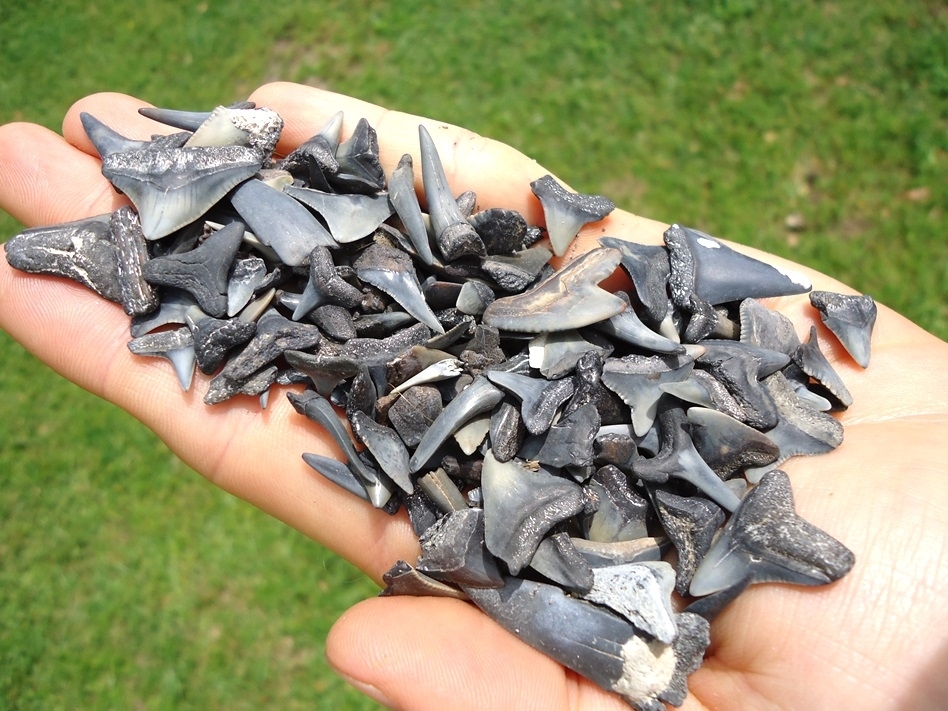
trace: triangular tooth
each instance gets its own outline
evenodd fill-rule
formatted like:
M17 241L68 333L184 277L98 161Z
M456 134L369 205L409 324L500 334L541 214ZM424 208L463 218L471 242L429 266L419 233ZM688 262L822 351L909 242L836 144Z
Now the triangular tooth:
M593 569L576 549L567 533L559 532L544 538L538 547L530 563L532 569L571 592L582 593L589 591L592 587L594 582Z
M575 390L575 381L571 378L549 381L515 373L494 370L486 372L486 376L493 382L516 395L522 402L521 415L527 430L533 435L545 433L550 426L558 408L572 396Z
M333 152L338 149L344 117L344 112L338 111L323 125L317 134L326 139Z
M379 147L376 133L365 118L360 118L352 134L346 141L339 143L336 149L336 158L339 164L339 171L327 177L332 185L341 191L368 194L384 190L385 176L379 161Z
M668 248L671 268L670 283L673 297L679 306L687 306L691 292L713 305L750 298L762 298L805 293L811 289L810 283L801 275L785 271L737 252L720 241L699 231L673 224L665 233L665 241Z
M504 582L497 568L496 562L485 547L484 512L479 509L465 508L448 514L440 519L420 537L422 552L417 564L418 569L460 586L478 588L503 588Z
M83 111L80 115L80 120L85 132L103 160L113 153L132 152L148 149L150 142L130 139L123 136L90 114Z
M823 322L837 337L846 350L861 367L867 368L870 360L871 335L877 315L877 307L871 296L865 295L860 296L846 295L823 291L815 291L810 294L811 304L819 310Z
M676 591L683 595L687 594L691 580L697 567L711 546L715 534L725 521L725 515L722 509L703 496L687 497L679 496L660 489L654 489L652 496L662 527L676 548L678 558L675 587Z
M768 308L755 299L749 298L741 302L740 309L740 342L748 343L775 351L791 355L801 343L791 320L783 314Z
M283 262L291 266L301 266L316 246L335 247L339 246L332 236L306 208L290 196L257 180L248 180L231 195L231 203L259 239L278 253Z
M443 513L448 513L468 510L468 504L463 495L442 467L438 468L418 478L418 486Z
M627 541L605 542L597 542L575 537L570 539L574 546L593 568L645 561L658 561L672 547L666 538L646 537Z
M399 560L389 571L383 574L383 581L386 586L379 594L380 597L387 596L410 596L417 597L421 596L446 597L462 600L470 600L466 594L447 584L439 581L413 568L404 561Z
M793 355L794 362L809 376L819 383L845 408L849 407L853 402L853 398L839 375L828 361L820 348L816 327L812 325L807 343L800 346Z
M581 466L590 466L593 461L593 442L600 425L599 410L590 402L579 408L550 427L546 434L545 442L536 458L540 463L559 468L570 465Z
M679 343L671 340L655 332L644 324L633 309L628 296L623 292L618 292L618 296L626 302L626 309L620 313L606 320L599 322L594 326L601 332L635 346L658 353L684 353L684 347Z
M603 219L615 209L615 203L602 196L570 193L549 174L531 183L531 189L540 201L544 213L547 230L554 253L559 257L564 254L572 241L585 224L596 222Z
M485 538L488 550L507 564L511 574L515 575L529 563L542 539L554 525L582 511L586 503L582 488L571 480L553 474L542 468L532 471L516 460L499 463L488 449L484 457L481 479L485 528Z
M409 471L409 456L404 444L395 432L389 428L379 424L363 412L355 410L350 418L354 433L365 446L385 473L406 493L411 494L414 490Z
M133 318L130 330L131 335L136 338L142 336L163 326L174 323L183 325L188 323L188 317L198 320L202 317L207 315L200 308L191 294L183 290L169 287L163 289L160 306L157 310L149 314Z
M583 530L587 540L604 543L633 540L647 536L646 516L649 509L648 502L629 486L627 475L615 466L607 464L595 473L589 483L590 489L597 494L600 502L598 510L584 519Z
M658 385L671 382L682 381L688 378L695 363L690 356L645 356L632 355L619 359L608 359L603 367L602 381L605 386L620 396L624 402L632 408L632 423L635 434L641 438L651 427L657 412L658 404L663 392Z
M425 224L414 185L414 177L412 159L410 154L404 154L389 179L389 199L406 230L416 252L423 262L430 266L433 262L433 256Z
M275 112L266 108L238 109L220 106L211 112L207 118L195 131L186 145L191 146L246 146L258 151L264 160L270 160L283 127L283 119Z
M284 189L284 193L306 205L323 217L335 242L342 244L353 242L372 234L392 214L393 210L387 193L380 193L372 195L327 193L318 190L290 186Z
M852 552L828 534L802 519L795 513L789 479L783 471L775 470L764 475L759 484L749 492L697 569L690 586L690 593L695 596L707 595L729 587L750 575L753 582L777 581L808 585L826 584L839 578L851 569L855 559Z
M715 472L722 480L727 480L739 474L742 469L749 466L758 467L775 462L779 456L779 448L769 437L755 429L722 412L702 407L690 407L687 412L688 421L692 424L691 437L701 457Z
M483 315L483 323L501 329L531 333L558 331L584 327L612 317L626 309L626 302L596 285L612 274L619 263L621 256L620 251L609 248L597 248L575 259L561 270L528 291L496 300L488 306Z
M249 302L257 288L263 284L267 274L266 263L260 257L250 257L236 260L232 269L228 283L227 292L228 303L227 308L227 316L232 317L238 314Z
M474 228L467 222L449 188L442 164L433 140L425 127L419 124L419 134L424 190L435 239L445 259L450 261L462 256L474 255L484 257L486 253L483 243Z
M188 391L191 385L196 362L193 338L190 329L186 326L175 330L149 334L133 339L128 343L129 350L137 355L153 356L166 358L172 363L179 383L183 391Z
M606 606L630 621L639 629L665 644L671 644L677 637L678 631L671 605L671 593L675 586L675 573L669 564L663 561L656 561L597 568L593 568L594 583L592 589L583 595L584 599Z
M402 251L377 244L372 244L358 256L353 265L360 279L382 290L398 302L405 310L437 333L444 333L444 328L426 302L409 256Z

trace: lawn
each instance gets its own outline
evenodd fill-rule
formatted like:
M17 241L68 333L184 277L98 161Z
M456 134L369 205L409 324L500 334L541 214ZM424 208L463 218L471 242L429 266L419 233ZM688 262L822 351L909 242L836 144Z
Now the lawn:
M499 2L423 3L195 2L41 1L0 6L0 122L25 119L56 129L71 102L93 91L123 91L174 108L205 109L242 98L261 82L280 78L318 85L407 111L439 118L509 142L582 191L604 193L627 209L779 253L832 274L948 339L948 180L948 10L937 2L766 3L749 0L668 3L566 2L514 6ZM375 708L331 673L323 659L324 634L342 610L377 589L351 566L251 507L214 489L173 457L161 442L130 417L58 378L4 334L0 336L0 707L14 709L144 709ZM0 214L0 239L19 231L15 221Z

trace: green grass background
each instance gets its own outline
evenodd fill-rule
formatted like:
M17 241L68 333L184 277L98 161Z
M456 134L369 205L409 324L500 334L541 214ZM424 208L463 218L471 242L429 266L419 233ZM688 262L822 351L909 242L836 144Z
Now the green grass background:
M948 337L948 242L945 235L948 86L948 10L941 2L677 2L440 3L316 3L302 0L222 2L0 1L0 121L29 120L57 129L71 101L96 90L124 91L159 105L201 110L242 98L263 80L284 79L314 84L415 113L436 117L509 142L584 192L602 192L629 210L763 248L829 272L908 316L943 338ZM335 677L323 660L323 643L330 624L347 606L377 590L352 567L251 507L215 490L174 458L160 441L131 418L58 378L5 335L0 338L0 708L13 709L354 709L375 707ZM0 234L4 239L20 229L10 217L0 214ZM804 231L787 231L787 215L803 218Z

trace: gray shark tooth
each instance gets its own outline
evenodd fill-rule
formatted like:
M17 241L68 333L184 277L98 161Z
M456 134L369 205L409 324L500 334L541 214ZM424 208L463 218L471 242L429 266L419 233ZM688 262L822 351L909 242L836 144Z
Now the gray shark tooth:
M347 416L351 423L355 412L360 411L375 420L379 411L377 407L378 397L378 389L368 367L360 367L358 371L352 378L344 404Z
M448 182L434 142L424 126L419 125L419 134L423 184L433 231L436 242L444 258L450 262L462 256L486 256L486 250L480 237L461 212L456 201L450 192Z
M702 342L716 330L719 324L719 316L713 305L696 294L692 292L688 297L688 303L682 307L682 317L687 316L687 321L682 338L683 342L692 344Z
M496 297L493 290L486 283L476 280L471 280L465 282L462 286L455 306L463 313L476 316L482 314L489 304L493 302Z
M499 572L496 563L485 546L485 513L479 509L466 508L445 515L420 537L422 553L417 562L417 570L459 586L478 589L504 587L504 581Z
M607 690L615 692L638 709L659 711L662 707L658 696L665 695L684 700L684 692L680 691L689 668L697 666L709 641L708 625L688 624L702 618L678 616L679 630L689 630L687 646L684 641L669 646L641 635L630 622L594 604L566 595L559 587L517 578L505 578L506 586L500 590L464 588L475 604L499 624L528 644Z
M594 583L591 589L583 595L585 599L605 606L632 622L635 627L663 643L670 644L676 639L678 633L674 612L671 607L671 593L675 586L675 573L669 564L663 561L654 561L606 567L593 568Z
M410 154L404 154L389 179L389 200L405 228L416 253L424 263L430 266L433 262L433 256L425 223L414 185L414 176L412 159Z
M295 149L280 162L280 167L306 183L309 187L329 192L331 188L326 176L338 173L339 165L335 157L335 145L331 144L326 137L318 134L303 143Z
M576 410L551 426L547 432L544 444L536 458L540 463L557 468L573 465L580 466L590 466L593 461L593 442L600 425L599 412L591 402Z
M335 155L339 165L338 173L327 176L332 187L351 192L367 194L384 190L386 177L379 161L379 148L376 131L371 127L366 119L360 118L352 135L345 141L338 144Z
M186 326L175 330L145 335L128 341L128 347L131 352L137 355L163 357L172 363L179 383L183 391L188 391L192 382L196 359L193 340L190 331Z
M358 338L379 338L405 327L415 322L415 318L403 311L396 311L357 315L352 321Z
M864 368L869 367L871 334L877 315L877 307L871 296L865 295L860 296L846 295L824 291L815 291L810 294L811 304L820 311L821 320L837 337L842 345L858 364Z
M488 255L500 255L516 253L528 247L532 242L526 221L520 213L514 210L499 208L490 208L472 215L468 220L481 238Z
M622 253L621 264L631 279L637 296L643 307L642 317L645 323L656 328L665 318L669 310L667 287L670 271L668 252L663 246L645 245L614 237L601 237L598 243L603 246L617 249Z
M854 563L853 553L831 536L798 516L795 512L789 477L779 469L764 474L758 485L747 494L697 569L690 585L690 593L694 596L707 595L729 587L750 574L752 583L777 581L806 585L826 584L836 580L849 571Z
M311 453L305 453L301 456L309 466L329 480L351 493L369 502L369 496L362 481L349 467L335 459Z
M418 537L434 525L444 512L431 500L421 486L417 486L412 495L400 497L408 515L414 533Z
M704 461L698 453L692 440L685 428L687 417L681 408L666 408L659 417L661 444L661 449L655 457L649 458L640 457L632 463L632 473L645 481L664 483L670 477L679 478L695 486L705 495L727 510L734 511L741 501L738 497Z
M685 497L676 495L661 489L655 489L652 496L662 527L675 547L678 555L675 588L679 594L686 595L692 578L698 565L710 548L715 534L725 521L725 515L722 509L704 497Z
M593 587L594 581L593 569L578 552L567 533L559 532L544 538L539 545L530 563L530 567L550 581L554 582L570 592L585 593Z
M466 219L470 219L477 204L477 197L475 192L471 190L467 190L457 196L456 201L460 212Z
M256 322L247 322L236 319L227 320L210 317L195 317L188 315L187 321L192 333L198 366L202 372L209 375L216 371L230 350L251 340L257 331Z
M289 350L303 350L315 347L320 343L321 335L317 326L297 323L285 318L274 309L269 309L257 321L257 329L253 338L241 352L229 361L222 372L226 377L236 380L245 379L264 366L272 362Z
M614 316L595 325L596 329L609 336L646 350L658 353L684 353L684 348L680 343L670 340L649 328L639 319L632 307L628 295L622 292L616 294L626 302L625 310Z
M218 404L238 395L259 396L261 407L265 409L268 399L268 390L277 380L279 369L275 366L271 366L238 378L229 376L226 372L219 373L210 383L203 400L208 405Z
M144 277L151 284L173 287L185 290L193 295L203 310L211 316L222 317L226 315L227 301L228 274L241 244L244 228L243 223L233 222L213 234L197 248L189 252L154 258L145 263L142 268Z
M691 292L713 305L750 298L761 298L800 294L810 291L811 285L803 276L787 272L737 252L716 239L699 231L673 224L665 232L665 243L669 250L671 273L669 282L673 299L679 306L686 307Z
M443 468L438 468L418 478L418 486L442 513L448 513L467 510L468 506L463 495Z
M357 336L353 321L352 315L346 308L332 304L324 304L313 309L310 315L311 320L328 336L334 340L344 342Z
M232 268L227 288L227 315L231 317L237 315L249 302L256 290L262 286L267 275L266 265L263 259L256 257L250 257L236 260Z
M598 510L583 521L583 528L586 538L591 541L603 543L632 540L647 537L646 517L649 506L646 500L629 487L627 475L614 466L608 465L599 469L593 476L589 483L590 489L597 494L600 504Z
M841 378L828 361L820 348L816 326L811 326L809 338L806 344L800 346L793 355L793 360L805 373L823 386L837 401L842 407L847 408L852 404L853 398Z
M507 255L488 255L483 261L481 265L482 270L503 290L509 293L519 293L524 291L529 285L535 281L552 256L550 250L540 246L536 246Z
M327 397L339 384L343 380L357 375L360 370L360 364L356 359L330 351L328 347L321 347L318 352L314 353L291 349L284 351L283 356L289 365L307 377L313 384L320 395Z
M579 257L557 272L528 291L498 299L487 308L483 315L483 323L502 329L532 333L568 330L593 324L621 313L627 304L620 298L598 287L598 283L612 274L619 263L621 256L620 251L609 248L598 248Z
M664 392L673 396L684 402L698 405L719 411L743 422L745 417L743 408L722 383L710 373L699 369L694 369L686 380L660 384L659 388Z
M419 571L400 559L391 569L382 576L386 587L379 593L379 597L388 596L422 596L445 597L462 600L469 600L465 593L447 584L437 580Z
M380 289L390 296L409 313L437 333L444 333L444 328L426 302L409 256L400 250L378 244L372 244L362 252L353 264L359 279Z
M370 367L386 365L395 358L414 346L425 345L430 338L431 330L425 325L418 322L408 327L398 330L384 339L364 338L352 338L340 347L339 354L360 362Z
M748 352L709 346L706 352L697 358L698 363L707 368L714 377L724 385L741 407L743 421L758 429L765 430L772 428L777 424L778 414L774 403L762 386L759 377L761 366L759 358Z
M189 111L170 109L165 109L157 107L142 107L137 110L140 115L162 124L193 133L211 116L212 111Z
M392 486L358 456L348 432L328 400L310 389L300 394L289 392L287 396L296 411L322 426L330 435L342 451L347 461L348 467L358 478L366 490L369 501L377 508L384 508L391 497ZM345 488L349 488L334 478L331 479ZM327 473L319 469L320 473Z
M236 108L217 106L196 129L186 145L191 146L246 146L258 152L265 163L271 159L283 127L283 120L277 113L264 107L254 108Z
M567 378L551 381L518 374L499 371L489 371L485 374L491 381L517 396L522 402L521 415L527 430L533 435L542 434L548 430L558 408L574 394L575 382L572 378Z
M751 576L747 576L731 586L710 595L696 599L685 608L682 612L698 615L711 622L732 602L745 591L751 582Z
M463 425L472 418L490 410L503 399L503 392L494 386L484 376L478 376L470 386L449 402L422 438L410 461L410 469L414 473L423 468L443 443Z
M286 187L284 192L318 213L326 222L333 239L340 244L354 242L371 234L394 212L387 193L381 193L370 195L329 193L308 188Z
M325 303L337 304L351 310L360 307L364 295L359 290L344 280L337 271L330 251L324 246L315 246L309 256L309 278L299 303L293 314L293 319L298 320L318 306Z
M547 379L559 379L575 368L584 356L595 352L602 358L608 357L612 352L612 344L605 338L586 333L585 335L574 329L549 333L542 333L531 340L528 347L531 367L536 368Z
M122 303L122 287L118 276L117 259L117 249L110 237L109 214L59 225L27 229L10 239L4 246L8 263L15 268L25 272L65 277L81 284L103 297L116 303Z
M137 214L128 207L124 206L113 212L110 221L110 235L115 246L116 256L117 276L121 292L121 302L126 313L130 316L147 314L158 308L159 300L153 288L143 277L142 266L149 258L147 244Z
M384 472L403 490L410 495L414 489L409 472L409 456L404 444L393 430L377 423L362 411L354 411L350 418L354 434L366 447Z
M593 568L647 561L659 561L666 551L670 550L670 545L666 538L648 537L640 538L627 541L605 542L598 542L572 537L571 541L576 549Z
M776 406L779 416L777 425L765 434L780 448L780 456L773 465L778 465L794 456L821 454L831 451L843 442L843 426L830 415L814 410L803 403L796 394L792 386L783 374L778 372L761 381L763 387ZM767 468L748 468L744 474L751 483L756 483Z
M148 240L159 239L200 218L233 188L255 174L263 166L259 154L252 149L241 146L210 147L152 148L141 150L117 152L103 157L102 173L117 189L126 194L138 210L144 234Z
M603 219L615 209L615 204L603 196L572 193L567 190L548 174L531 183L531 189L542 204L547 230L554 253L558 256L562 256L574 238L585 224L596 222Z
M791 355L750 343L726 339L715 339L710 338L702 340L701 345L706 350L697 360L703 363L712 363L724 360L733 354L743 358L750 356L757 360L757 378L762 379L779 370L783 370L791 361Z
M703 459L722 480L728 480L738 475L745 467L761 467L775 462L780 454L779 448L768 436L730 416L717 410L700 407L690 407L687 412L687 416L692 425L691 436L697 450Z
M525 429L518 409L512 404L508 402L502 402L491 416L489 433L492 450L497 461L503 463L512 459L521 446L525 435Z
M623 401L632 409L632 423L635 434L641 438L651 427L657 411L659 401L664 393L658 385L688 379L694 365L694 360L688 355L650 356L629 355L621 359L607 359L603 368L602 381L605 386L620 396Z
M779 312L767 308L755 299L745 299L740 306L740 342L748 343L775 351L791 355L801 343L791 320ZM818 292L811 292L811 301L813 294Z
M141 141L127 138L112 129L95 117L85 112L80 112L80 121L86 134L102 159L115 153L132 152L146 150L153 144L149 141Z
M186 325L189 317L196 320L207 316L200 308L192 295L188 292L173 288L164 288L162 292L161 301L157 310L145 315L133 317L130 332L133 337L138 337L169 324Z
M248 180L231 195L231 203L256 236L266 245L272 247L284 263L293 266L301 266L316 246L334 247L338 246L332 236L306 208L289 195L258 180Z
M498 462L489 450L485 453L481 478L486 542L488 551L507 564L511 574L516 575L529 563L542 539L553 526L583 511L586 501L582 488L570 480L553 474L541 467L536 471L532 471L516 460L503 463Z

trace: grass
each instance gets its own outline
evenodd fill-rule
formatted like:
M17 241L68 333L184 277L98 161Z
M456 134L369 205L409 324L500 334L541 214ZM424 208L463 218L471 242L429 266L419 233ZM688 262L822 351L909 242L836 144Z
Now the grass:
M627 209L763 248L826 271L906 315L943 338L948 337L948 241L945 236L948 87L948 13L939 2L766 3L749 0L667 3L562 2L510 6L496 2L448 3L164 2L43 2L0 4L0 121L28 120L56 128L71 101L96 90L126 91L158 105L203 109L240 98L262 81L280 78L316 84L415 113L434 116L510 142L584 192L603 192ZM177 461L154 436L124 414L61 380L0 333L0 478L0 706L13 709L98 708L373 708L327 670L322 647L329 624L351 603L375 592L373 586L342 561L253 509L215 490ZM15 221L0 215L0 236L18 231ZM804 231L787 231L790 214L804 221Z

